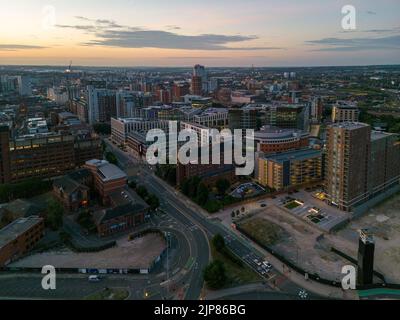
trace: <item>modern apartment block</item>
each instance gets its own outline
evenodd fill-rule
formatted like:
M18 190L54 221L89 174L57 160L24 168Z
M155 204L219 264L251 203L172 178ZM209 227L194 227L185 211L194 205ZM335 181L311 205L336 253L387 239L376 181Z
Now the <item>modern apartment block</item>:
M229 126L230 130L239 129L257 129L257 126L258 110L253 108L230 108L228 112Z
M308 131L308 123L309 117L308 115L309 111L307 106L302 104L274 104L269 106L264 110L265 118L263 122L268 125L275 126L280 128L293 129L298 129Z
M398 164L400 160L400 146L397 135L371 131L371 126L362 123L344 122L331 125L327 129L325 186L326 200L330 203L337 206L342 210L347 211L351 211L357 206L368 201L377 195L399 184L400 180L400 168Z
M323 177L323 158L322 151L309 148L307 149L297 150L288 152L262 156L258 160L258 180L261 184L277 190L283 190L296 187L303 185L320 181Z
M98 89L88 85L87 90L88 112L88 118L89 124L101 123L110 121L112 116L113 117L117 115L116 95L115 91L104 89Z
M89 137L81 139L73 135L51 134L20 137L13 139L9 139L8 127L4 128L0 128L0 145L1 149L0 164L0 183L18 182L30 178L47 178L62 175L84 164L85 161L101 156L101 152L100 139Z
M167 131L169 125L169 121L163 120L149 120L141 118L111 118L111 141L119 145L126 143L128 135L132 132L146 132L152 129L161 129Z
M358 122L360 113L359 110L356 105L343 102L340 101L332 107L332 121L333 123L342 122Z
M370 149L370 144L371 128L367 124L346 122L339 124L332 125L327 128L326 158L325 189L328 198L327 200L341 209L349 212L352 206L362 201L362 199L367 192L368 188L367 178L368 178L368 157Z

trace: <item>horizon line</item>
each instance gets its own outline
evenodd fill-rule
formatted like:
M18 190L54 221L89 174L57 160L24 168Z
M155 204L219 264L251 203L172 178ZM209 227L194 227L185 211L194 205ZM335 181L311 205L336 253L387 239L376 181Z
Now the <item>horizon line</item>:
M251 66L253 65L245 66L212 66L206 67L210 69L217 68L241 68L243 69L248 68L252 69L279 68L318 68L341 67L367 67L390 66L400 66L400 61L399 63L377 64L373 64L345 65L341 64L333 65L309 65L279 66ZM164 68L177 69L179 68L184 69L189 68L193 68L194 65L180 66L150 66L142 65L132 66L122 65L118 66L102 65L76 65L71 69L78 68L147 68ZM9 67L47 67L68 68L67 64L65 65L57 64L51 65L53 64L0 64L0 68Z

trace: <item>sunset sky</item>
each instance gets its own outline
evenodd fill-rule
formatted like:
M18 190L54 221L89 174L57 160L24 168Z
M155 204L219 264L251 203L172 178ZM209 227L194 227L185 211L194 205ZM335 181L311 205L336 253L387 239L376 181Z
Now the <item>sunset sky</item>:
M356 0L352 1L324 0L195 0L13 0L1 0L0 23L0 64L67 65L71 59L74 65L97 66L188 66L199 63L209 66L301 66L332 65L400 64L400 0ZM342 6L352 4L356 9L356 30L345 31L341 28Z

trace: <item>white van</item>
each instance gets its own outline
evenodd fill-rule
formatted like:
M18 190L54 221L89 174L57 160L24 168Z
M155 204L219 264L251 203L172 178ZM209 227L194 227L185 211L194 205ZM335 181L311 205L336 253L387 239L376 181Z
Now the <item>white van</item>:
M88 276L90 277L88 278L89 282L99 282L100 280L99 276L95 275L90 275L92 276Z

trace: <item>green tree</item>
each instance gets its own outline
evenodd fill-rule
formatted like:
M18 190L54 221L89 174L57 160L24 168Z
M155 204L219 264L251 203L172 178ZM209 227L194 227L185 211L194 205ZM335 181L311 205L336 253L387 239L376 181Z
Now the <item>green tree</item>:
M222 236L221 234L218 234L213 237L212 242L213 247L218 251L221 252L225 249L225 240Z
M160 204L159 198L156 195L152 194L148 196L146 201L150 206L152 210L154 210L158 208L159 208Z
M130 188L135 190L137 186L137 183L134 181L130 181L128 184L128 185Z
M149 195L149 194L147 190L144 186L138 186L137 185L136 192L141 198L146 199Z
M177 185L176 184L176 167L170 167L167 173L165 178L168 183L173 186Z
M185 179L181 184L181 190L184 195L189 196L190 181L189 179Z
M50 181L38 179L36 178L32 178L18 183L12 184L0 184L0 202L8 202L20 198L27 198L42 194L51 190L52 183Z
M189 197L193 199L197 196L198 189L200 184L201 180L199 177L195 176L190 179L189 186Z
M224 266L223 262L219 261L220 260L216 260L212 262L204 269L203 274L204 279L208 287L212 289L219 289L223 288L226 283L227 279L225 266Z
M216 187L220 195L225 195L225 194L230 187L230 182L226 179L219 179L216 183Z
M208 200L209 194L209 190L206 185L205 186L202 182L197 189L197 193L196 200L197 203L203 206Z
M118 165L118 161L115 155L111 152L106 152L105 157L108 162L115 165Z
M98 134L109 135L111 134L111 125L102 123L96 123L98 124L94 124L93 127L94 131Z
M64 208L57 200L53 199L48 202L47 208L47 212L46 223L52 230L58 230L62 227L63 223L63 220Z

